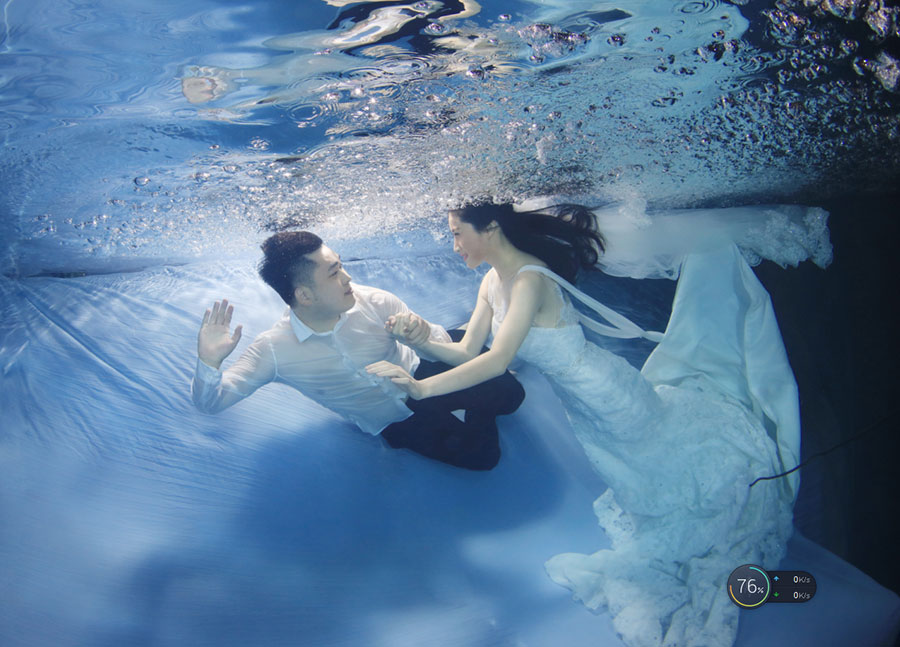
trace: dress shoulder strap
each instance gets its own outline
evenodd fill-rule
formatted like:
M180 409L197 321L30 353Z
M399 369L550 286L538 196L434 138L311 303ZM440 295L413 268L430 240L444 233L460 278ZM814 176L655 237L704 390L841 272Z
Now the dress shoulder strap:
M526 265L519 269L517 273L524 271L533 271L544 275L553 280L573 297L601 316L612 325L602 324L579 312L579 322L586 327L602 335L619 338L642 338L657 342L662 340L664 334L654 331L646 331L630 320L580 290L563 278L545 267L534 265Z

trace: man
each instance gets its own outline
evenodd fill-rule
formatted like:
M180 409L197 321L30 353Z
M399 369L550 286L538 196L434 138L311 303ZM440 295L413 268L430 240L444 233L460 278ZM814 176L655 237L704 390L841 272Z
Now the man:
M276 233L262 244L264 256L259 268L260 275L288 304L289 310L272 328L258 336L231 367L223 371L219 367L241 339L241 325L230 331L233 307L224 300L206 311L198 337L198 363L192 386L193 403L202 411L213 414L243 399L264 384L275 381L285 383L356 424L362 431L383 437L392 448L406 448L433 459L472 470L489 470L497 464L500 454L495 416L514 412L524 398L524 389L509 373L472 388L440 397L412 400L389 379L368 374L366 366L382 359L403 367L421 380L451 367L445 364L423 360L391 334L394 325L403 326L403 334L412 343L452 340L445 330L412 313L398 297L380 289L353 284L338 255L310 231ZM451 412L465 409L464 421Z

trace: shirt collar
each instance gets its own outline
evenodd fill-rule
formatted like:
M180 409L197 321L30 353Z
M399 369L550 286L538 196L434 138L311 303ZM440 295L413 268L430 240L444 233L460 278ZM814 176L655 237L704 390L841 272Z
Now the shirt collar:
M302 342L314 335L322 337L330 335L339 330L346 320L349 312L356 308L355 304L351 309L341 314L339 319L332 330L325 332L317 332L313 330L300 320L291 308L288 308L288 312L292 329L299 342Z

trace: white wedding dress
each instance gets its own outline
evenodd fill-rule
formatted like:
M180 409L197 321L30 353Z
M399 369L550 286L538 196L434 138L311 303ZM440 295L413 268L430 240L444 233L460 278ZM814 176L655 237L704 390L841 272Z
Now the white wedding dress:
M736 634L739 610L726 595L725 581L734 568L749 563L776 569L792 531L792 504L797 485L796 477L761 481L749 487L754 480L793 467L800 449L796 387L768 297L735 245L689 256L682 266L673 312L665 335L640 372L623 359L584 339L580 315L562 289L558 290L564 303L558 327L532 327L517 355L543 372L561 399L573 429L591 462L610 487L595 501L594 512L613 546L590 555L562 553L546 563L548 574L591 609L606 608L626 645L732 645ZM495 335L507 309L497 276L493 270L488 277ZM528 265L520 270L541 272L572 292L574 288L545 268Z

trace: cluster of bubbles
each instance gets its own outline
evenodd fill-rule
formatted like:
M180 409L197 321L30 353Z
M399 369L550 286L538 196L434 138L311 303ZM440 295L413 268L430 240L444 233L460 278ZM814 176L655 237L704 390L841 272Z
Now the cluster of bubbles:
M549 57L556 59L576 51L588 42L589 36L585 33L579 33L556 29L551 25L543 23L535 23L518 30L518 34L531 48L533 52L529 58L530 61L540 63Z
M419 20L413 49L396 40L368 42L340 52L333 49L299 50L256 73L265 89L248 101L245 85L237 103L228 99L240 76L233 70L196 68L221 95L193 95L201 115L217 121L266 124L240 148L214 147L176 165L122 177L100 214L65 222L44 215L34 221L33 236L91 237L89 251L104 256L135 254L190 257L247 250L273 230L310 227L330 239L390 238L395 246L413 229L430 229L436 242L445 241L444 210L476 197L517 200L538 195L587 196L596 202L641 196L654 208L780 200L819 200L829 191L881 187L900 168L900 122L886 45L897 34L897 14L876 0L784 0L753 10L753 3L706 1L667 6L642 3L642 12L549 13L544 21L519 23L507 14L484 21L440 19L441 3L418 3L377 24L393 37L410 21ZM285 48L337 42L331 30L323 36L297 35L277 41ZM323 64L315 74L304 76L298 71L312 59ZM272 75L289 78L272 90Z
M762 12L768 20L768 35L789 53L790 69L781 70L786 81L795 75L808 82L828 74L830 65L849 61L856 73L874 78L887 90L894 93L900 91L900 69L898 59L890 51L900 37L900 7L890 6L882 0L778 0L773 8Z

